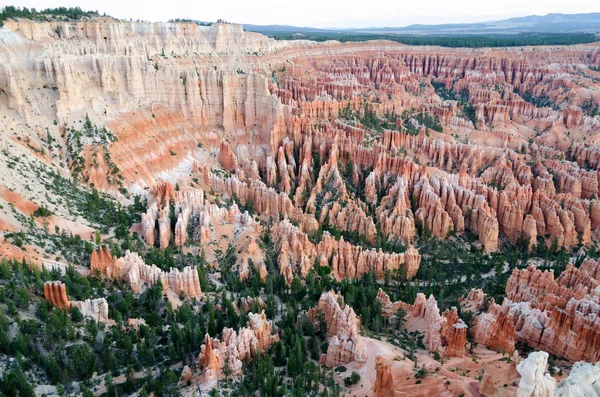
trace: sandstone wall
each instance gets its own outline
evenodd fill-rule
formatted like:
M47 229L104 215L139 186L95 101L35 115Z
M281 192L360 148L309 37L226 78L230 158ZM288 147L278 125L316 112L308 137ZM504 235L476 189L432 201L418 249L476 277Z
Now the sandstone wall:
M178 294L183 294L192 298L199 298L202 294L196 267L187 266L181 271L175 268L170 269L168 272L161 269L154 265L146 265L141 257L136 253L127 251L123 257L117 259L112 257L106 252L101 247L98 251L94 251L91 257L92 271L99 271L102 276L112 280L122 280L128 283L136 294L141 292L148 286L152 286L160 282L164 290L169 289Z
M280 251L278 264L281 272L290 284L294 275L297 271L301 277L305 277L317 262L322 266L331 267L333 276L337 279L350 278L359 278L365 273L374 272L378 279L383 279L387 272L401 271L402 275L409 279L415 276L419 268L421 257L417 250L410 245L406 251L400 254L383 252L382 250L366 249L360 246L352 245L341 237L338 241L327 232L324 233L321 241L315 245L309 239L307 234L287 220L283 220L274 229L274 239Z
M426 348L432 352L438 352L440 355L450 357L461 357L466 355L466 349L467 325L458 316L458 312L455 307L445 311L441 316L435 298L431 295L427 300L424 294L418 293L413 304L408 304L401 301L392 302L389 297L381 288L378 292L377 299L382 305L382 313L387 319L397 315L398 310L402 309L406 315L406 322L414 323L416 319L421 318L425 320L425 327L421 330L425 335L423 342Z
M571 263L556 281L552 272L543 272L531 266L526 269L514 269L506 287L506 298L502 305L491 304L488 311L475 318L475 324L472 332L475 340L479 343L508 352L513 352L515 341L520 340L532 347L541 349L572 361L583 360L589 362L599 361L597 341L600 330L597 319L600 308L598 304L598 262L588 259L577 269Z
M347 364L354 361L361 363L366 361L368 352L360 335L360 319L349 305L345 305L343 301L343 297L339 294L329 291L322 294L320 298L316 309L311 309L308 314L309 318L316 320L316 312L320 311L327 326L327 335L329 339L329 343L327 353L322 355L320 360L321 364L331 368L337 366Z
M275 333L272 323L266 319L264 311L260 314L249 313L249 322L247 326L240 329L239 332L229 328L224 328L222 332L222 336L221 340L211 338L207 333L198 359L206 380L212 380L224 377L222 372L226 360L229 367L233 374L237 375L241 374L242 366L243 361L249 360L255 356L264 352L275 342L279 340L279 336Z
M69 301L67 296L66 285L59 281L49 281L44 284L44 296L52 305L60 308L69 311L71 307L77 307L84 316L88 316L92 318L96 321L110 322L108 314L108 304L105 298L89 299L82 301Z

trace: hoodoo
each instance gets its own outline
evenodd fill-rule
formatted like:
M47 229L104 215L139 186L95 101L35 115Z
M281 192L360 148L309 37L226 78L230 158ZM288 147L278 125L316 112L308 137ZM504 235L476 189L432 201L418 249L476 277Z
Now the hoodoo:
M3 7L0 11L0 350L0 395L68 394L77 395L377 396L556 397L600 395L600 384L600 51L598 14L555 14L481 23L424 26L416 19L410 28L321 29L198 22L221 6L226 19L235 11L250 23L258 8L243 2L233 7L225 1L206 4L202 14L190 3L184 19L148 23L131 14L126 21L79 8ZM330 19L346 24L359 9L366 21L381 7L377 0L365 7L336 7ZM145 15L176 15L178 4L146 4ZM327 0L319 7L295 7L294 18L327 10ZM422 5L430 15L444 8L435 2ZM99 4L100 12L116 10L120 5Z

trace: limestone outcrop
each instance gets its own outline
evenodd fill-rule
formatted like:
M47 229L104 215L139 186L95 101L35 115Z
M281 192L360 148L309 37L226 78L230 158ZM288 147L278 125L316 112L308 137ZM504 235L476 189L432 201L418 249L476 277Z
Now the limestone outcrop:
M223 377L222 371L226 362L233 374L236 375L240 374L242 369L242 362L251 358L265 351L275 342L279 340L279 335L275 333L271 321L267 320L264 311L260 314L248 313L249 321L246 327L241 328L238 332L230 328L223 328L221 339L213 339L207 334L201 349L199 357L199 364L204 373L205 379L210 380L217 379Z
M285 219L275 227L274 238L280 249L279 262L280 271L285 277L289 284L297 271L303 278L310 271L315 263L332 268L332 273L336 279L351 278L359 278L365 273L374 272L378 279L382 279L386 272L400 271L404 277L411 278L415 276L420 265L421 257L417 250L410 244L406 251L400 254L384 252L380 250L368 249L348 243L342 237L338 241L327 232L324 233L322 239L318 244L314 244L309 240L308 235Z
M316 311L313 308L308 314L309 318L316 318L316 312L319 311L323 314L323 318L327 325L327 334L329 338L329 342L327 353L322 355L320 361L329 368L350 363L354 361L361 363L366 361L368 354L360 333L360 319L349 305L345 305L342 296L331 291L321 294Z
M517 370L521 376L517 397L553 397L556 389L556 380L549 375L546 371L548 357L548 353L540 351L531 353L527 358L517 365Z
M71 307L77 307L84 316L90 317L96 321L110 322L109 317L109 310L108 303L105 298L98 298L94 299L87 299L84 301L70 301Z
M568 377L560 381L557 386L554 397L583 397L600 395L600 363L593 364L582 362L576 362L572 367Z
M49 281L44 284L44 297L53 305L69 312L72 307L77 307L84 316L88 316L97 321L109 322L108 308L108 304L105 298L88 299L84 301L69 301L67 296L66 285L59 281Z
M600 309L598 302L598 261L587 259L578 269L570 263L556 280L550 271L543 272L533 266L523 269L514 269L507 283L506 290L506 298L502 305L492 303L487 312L475 317L472 333L476 341L487 346L509 352L514 350L515 341L520 340L535 348L541 349L572 361L597 362L600 358L598 354L600 327L597 320Z
M422 330L425 334L423 342L425 346L429 351L438 353L443 356L452 357L463 357L466 353L465 349L468 326L458 317L458 312L455 307L445 311L441 316L436 299L431 295L426 299L424 293L418 293L413 304L408 304L401 301L392 302L387 294L383 290L379 289L377 296L377 300L382 303L382 313L384 317L389 318L395 317L400 309L405 312L407 323L419 318L425 319L426 327Z
M391 361L381 356L377 356L375 364L376 366L376 378L373 389L377 397L394 397L395 394L394 389L394 384L393 377L391 369Z
M181 294L193 298L197 298L202 296L198 275L196 268L191 266L187 266L181 271L175 268L170 269L168 272L161 269L154 265L146 265L143 260L137 253L126 251L125 256L117 259L111 257L112 262L102 261L96 258L104 257L108 258L100 248L99 253L95 252L92 253L93 264L92 271L99 271L102 276L112 280L122 280L129 284L135 293L141 292L148 286L153 286L160 282L164 290L169 289L178 295Z

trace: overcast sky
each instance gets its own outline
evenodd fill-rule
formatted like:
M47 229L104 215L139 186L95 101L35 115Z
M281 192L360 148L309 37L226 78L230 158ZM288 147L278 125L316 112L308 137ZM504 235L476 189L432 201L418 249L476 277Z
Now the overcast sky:
M78 6L87 10L97 10L118 18L129 18L153 21L165 21L172 18L188 18L196 20L211 21L222 19L230 22L256 24L283 24L299 26L324 27L406 26L415 23L423 23L428 24L483 21L535 14L600 12L600 0L504 0L500 1L478 0L415 0L236 0L146 0L142 1L128 0L22 0L7 2L0 0L0 6L11 4L39 9L60 6Z

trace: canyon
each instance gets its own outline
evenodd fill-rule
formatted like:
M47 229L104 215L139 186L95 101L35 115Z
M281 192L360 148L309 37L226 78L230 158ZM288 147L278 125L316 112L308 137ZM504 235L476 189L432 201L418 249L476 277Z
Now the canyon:
M145 23L96 16L77 19L7 19L0 29L0 157L0 260L26 264L43 283L26 283L28 297L42 296L51 306L72 314L74 308L104 327L129 331L138 344L132 357L154 340L161 355L188 394L220 387L236 391L245 379L270 370L269 383L292 388L312 372L332 377L322 385L354 396L574 396L598 394L600 351L600 269L597 246L600 236L600 44L499 48L414 47L383 40L363 42L276 40L228 23L201 25L191 22ZM82 277L88 300L69 301L66 285ZM107 373L108 364L98 359L97 369ZM449 274L446 280L433 279L437 271Z
M33 147L44 147L45 126L56 141L81 125L83 115L112 132L116 140L100 148L93 137L82 141L84 178L88 183L120 196L118 185L139 194L164 182L174 183L186 174L198 174L199 183L221 194L234 195L244 204L248 199L260 214L281 214L298 223L308 233L320 222L374 240L377 225L386 237L408 243L414 239L417 222L440 239L450 233L474 232L487 250L496 251L500 234L513 243L522 238L535 245L539 237L560 247L589 242L598 231L598 178L590 152L596 139L593 133L584 151L578 136L600 130L600 122L576 109L591 93L578 88L581 81L593 79L593 71L580 75L567 73L568 64L576 60L597 67L598 55L596 47L575 46L539 53L528 51L523 65L516 65L512 51L435 49L433 53L420 54L418 50L386 43L332 43L276 42L227 24L201 28L192 24L168 25L161 32L156 25L98 22L47 24L19 20L7 22L2 34L13 44L4 47L0 84L19 134ZM395 114L394 124L402 124L401 112L417 108L432 113L459 135L469 134L468 144L409 120L420 132L416 135L386 129L374 145L365 145L373 135L360 126L337 118L346 110L365 113L359 97L371 89L380 97L371 110L377 114ZM431 84L421 93L413 88L423 79L466 94L475 108L475 124L460 117L456 101L436 102L437 95ZM571 88L568 109L536 108L510 89L559 98L562 87ZM152 237L149 223L166 217L159 201L144 220L146 242L166 246L171 233L164 230ZM204 219L191 202L182 207L175 240L183 245L188 237L182 232L191 217ZM107 150L122 179L121 186L111 182L109 167L97 150ZM22 47L39 56L33 71L26 70L23 58L14 56ZM295 53L301 54L314 81L302 76L294 62ZM344 177L365 188L362 200L345 187ZM235 65L222 64L232 51L261 53L237 57ZM317 55L324 50L339 57L339 66ZM216 54L210 71L201 63L204 54ZM236 174L225 178L209 172L215 166ZM271 61L274 76L265 76L260 65ZM318 175L309 175L317 152L320 169ZM386 56L369 66L378 50L386 50ZM89 51L88 64L76 61L82 52ZM47 98L57 103L56 111L41 102ZM203 207L203 196L187 197ZM55 154L47 151L41 159L48 162ZM258 169L267 169L261 182ZM54 30L64 31L64 37L56 37ZM119 55L122 48L129 48L130 54ZM294 186L294 201L287 197ZM31 129L15 122L23 119ZM29 92L33 83L37 97ZM125 66L126 58L136 61ZM376 211L365 211L370 204Z

